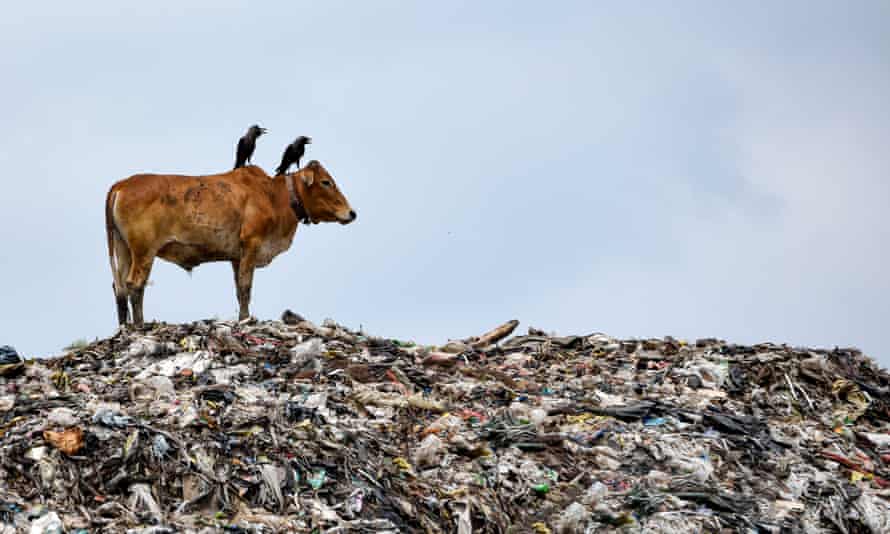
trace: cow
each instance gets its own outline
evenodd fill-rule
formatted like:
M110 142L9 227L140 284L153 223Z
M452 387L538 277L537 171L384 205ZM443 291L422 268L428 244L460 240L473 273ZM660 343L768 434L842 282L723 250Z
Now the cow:
M345 225L356 220L357 215L326 169L315 159L294 173L272 177L257 166L242 167L220 174L197 176L151 174L137 174L117 182L109 189L106 199L106 232L119 325L125 325L128 320L128 297L132 313L132 324L143 327L143 295L156 256L190 271L195 267L206 262L229 261L233 267L240 320L248 318L251 289L255 269L266 266L277 256L289 248L299 223L336 222Z

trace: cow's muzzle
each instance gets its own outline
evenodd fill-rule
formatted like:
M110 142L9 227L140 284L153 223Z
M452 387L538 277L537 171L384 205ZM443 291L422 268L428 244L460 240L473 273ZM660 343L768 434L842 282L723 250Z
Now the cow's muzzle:
M341 217L339 218L339 222L344 225L352 222L356 220L357 216L357 214L354 210L350 210L347 216L345 217Z

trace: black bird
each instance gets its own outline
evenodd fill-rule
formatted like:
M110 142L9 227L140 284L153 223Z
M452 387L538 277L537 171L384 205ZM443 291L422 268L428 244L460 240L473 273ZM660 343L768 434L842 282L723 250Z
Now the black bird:
M245 135L240 138L237 145L236 156L235 169L241 167L250 162L255 149L257 138L266 133L267 130L257 125L252 125L247 131Z
M280 175L285 174L290 166L295 163L299 169L299 162L305 151L305 145L313 143L310 137L300 136L291 144L286 147L282 157L281 163L276 170L276 175Z

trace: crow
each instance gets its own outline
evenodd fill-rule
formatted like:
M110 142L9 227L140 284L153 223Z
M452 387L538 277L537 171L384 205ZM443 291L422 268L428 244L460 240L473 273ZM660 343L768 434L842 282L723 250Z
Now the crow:
M245 163L250 163L253 154L255 149L257 138L266 133L267 130L257 125L254 125L249 128L244 136L239 139L236 151L236 160L234 168L236 169L245 165Z
M281 163L276 170L276 175L280 175L285 174L290 166L295 163L299 170L299 162L305 151L305 145L313 143L310 137L300 136L291 144L286 147L282 157Z

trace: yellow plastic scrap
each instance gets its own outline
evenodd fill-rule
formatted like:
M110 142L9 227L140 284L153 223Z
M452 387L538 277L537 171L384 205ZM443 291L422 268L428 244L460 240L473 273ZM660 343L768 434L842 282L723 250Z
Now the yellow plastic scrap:
M832 394L836 396L858 388L854 382L844 379L837 379L832 385Z
M631 515L627 513L623 513L617 518L616 525L623 526L635 524L636 522L635 518Z
M536 522L531 525L535 532L539 534L551 534L551 530L544 523L540 522Z
M199 348L199 341L192 336L186 336L180 340L180 346L185 350L191 352L197 351Z
M849 405L835 411L835 417L843 420L845 424L852 424L866 412L871 403L869 397L861 391L857 384L851 381L844 379L838 379L832 385L832 393L835 398L845 400Z
M858 482L863 479L868 481L873 480L875 474L852 470L851 473L851 482L854 483Z
M442 496L450 499L463 497L467 492L467 487L460 487L450 491L441 491Z
M66 372L58 371L53 374L51 378L55 386L59 389L68 389L70 385L70 379Z
M861 391L857 390L857 391L849 393L847 396L847 400L856 406L858 409L863 410L868 409L869 401L866 397Z
M578 415L570 415L566 416L566 421L572 424L585 423L589 420L595 416L590 413L583 413Z
M247 437L251 437L259 434L263 432L263 427L259 425L254 425L252 427L235 431L234 434Z
M411 465L405 458L401 457L397 457L393 459L393 463L401 470L405 472L411 472L413 469Z
M133 449L134 445L138 442L139 434L138 428L132 432L125 441L123 448L124 457L127 458L134 452Z

